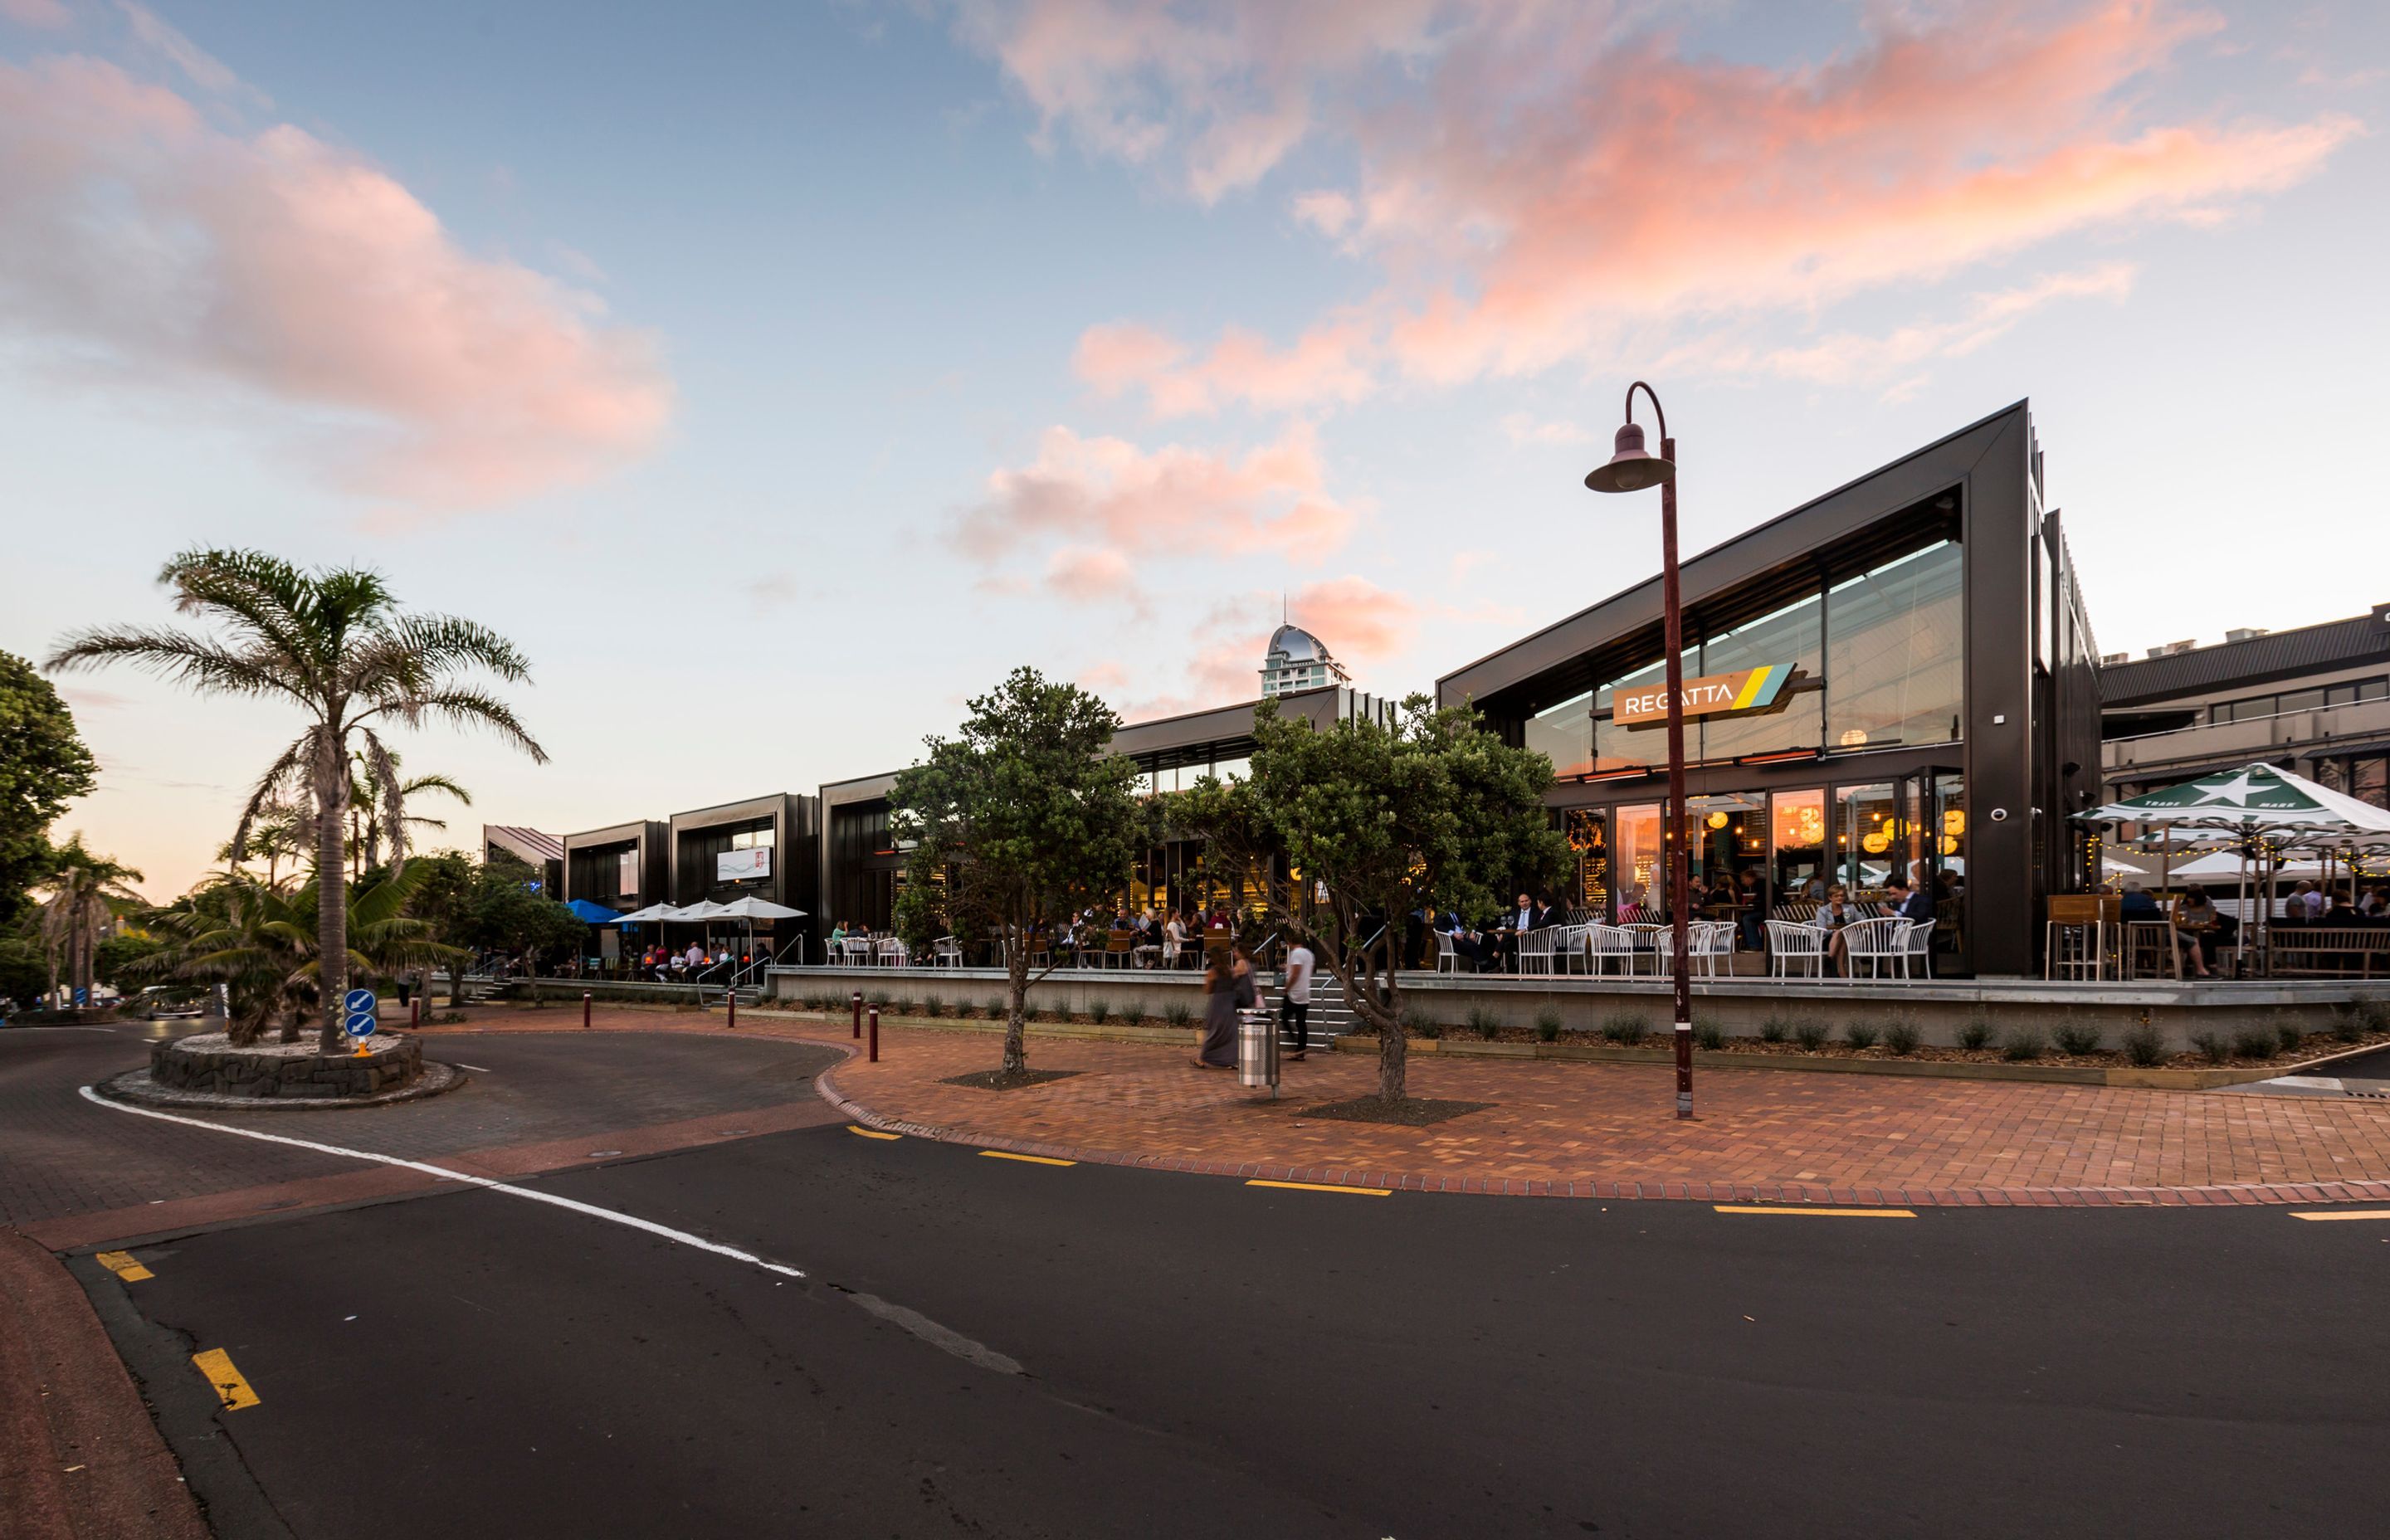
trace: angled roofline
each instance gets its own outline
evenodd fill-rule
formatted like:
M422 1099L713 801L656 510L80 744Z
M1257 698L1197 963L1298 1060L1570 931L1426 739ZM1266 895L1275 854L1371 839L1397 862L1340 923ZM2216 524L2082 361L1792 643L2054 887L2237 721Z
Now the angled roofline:
M2029 421L2030 397L2015 402L1678 562L1688 604L1733 581L1704 584L1701 569L1719 564L1741 550L1756 548L1797 523L1855 495L1871 484L1899 480L1899 472L1923 468L1934 472L1869 512L1870 519L1897 511L1945 481L1963 479L2011 422ZM1458 704L1453 684L1482 673L1496 676L1461 693L1479 699L1545 672L1549 662L1510 670L1506 677L1496 664L1528 653L1537 643L1575 629L1589 632L1578 652L1599 646L1658 615L1663 574L1654 574L1437 678L1438 704ZM1952 455L1975 438L1983 441L1971 454ZM1936 456L1953 460L1947 468L1932 467ZM1648 603L1651 615L1638 612Z

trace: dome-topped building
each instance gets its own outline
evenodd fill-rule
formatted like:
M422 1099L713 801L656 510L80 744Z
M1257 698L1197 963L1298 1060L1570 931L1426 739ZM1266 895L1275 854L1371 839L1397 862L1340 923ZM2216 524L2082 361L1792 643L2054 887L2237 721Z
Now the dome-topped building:
M1318 638L1295 624L1284 623L1271 635L1261 671L1263 697L1266 698L1333 685L1350 685L1351 675Z

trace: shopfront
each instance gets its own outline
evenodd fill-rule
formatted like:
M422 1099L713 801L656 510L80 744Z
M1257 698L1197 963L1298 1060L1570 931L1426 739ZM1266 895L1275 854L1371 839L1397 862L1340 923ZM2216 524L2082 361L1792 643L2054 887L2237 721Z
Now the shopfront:
M1690 879L1703 913L1741 922L1748 949L1762 947L1761 918L1801 918L1835 886L1864 905L1879 904L1896 877L1934 899L1936 971L2028 972L2039 897L2075 877L2063 818L2097 792L2096 693L2089 642L2055 516L2040 512L2039 462L2022 404L1685 562L1684 695ZM1513 740L1548 755L1560 780L1551 801L1576 859L1572 903L1606 918L1668 912L1664 659L1656 580L1644 584L1439 681L1441 700L1471 700Z

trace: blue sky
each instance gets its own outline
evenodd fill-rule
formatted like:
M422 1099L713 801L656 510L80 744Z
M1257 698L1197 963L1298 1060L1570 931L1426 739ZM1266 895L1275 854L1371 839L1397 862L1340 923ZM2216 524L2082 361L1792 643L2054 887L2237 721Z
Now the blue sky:
M569 830L893 767L1016 661L1085 680L1134 716L1246 695L1281 590L1371 687L1398 693L1646 575L1657 562L1651 509L1582 492L1636 374L1659 385L1683 445L1687 545L1708 545L2022 396L2031 396L2105 648L2351 614L2381 599L2383 497L2369 471L2389 310L2381 300L2390 26L2378 6L1548 4L1514 0L1148 5L1089 0L756 6L0 4L0 494L17 558L0 577L0 647L34 656L77 624L170 618L150 577L172 550L203 541L382 568L410 602L496 624L537 664L520 706L555 757L545 768L446 736L407 750L477 790L459 817ZM64 681L108 775L69 820L174 892L202 871L247 782L288 731L268 709L195 702L115 672Z

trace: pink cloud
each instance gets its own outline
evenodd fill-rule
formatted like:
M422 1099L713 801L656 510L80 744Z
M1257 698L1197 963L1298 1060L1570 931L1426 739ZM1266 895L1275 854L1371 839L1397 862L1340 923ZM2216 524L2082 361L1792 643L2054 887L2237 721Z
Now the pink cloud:
M485 505L591 480L650 450L672 415L673 389L648 337L604 322L597 300L513 262L463 252L431 212L385 172L288 123L246 137L219 128L173 91L135 81L112 64L74 56L0 68L0 320L15 330L50 337L125 383L220 392L226 385L294 410L299 452L330 481L366 495L431 508Z
M1237 595L1214 605L1190 632L1189 646L1172 656L1181 660L1163 688L1122 709L1133 721L1176 714L1257 699L1260 687L1259 670L1270 635L1279 622L1282 603L1291 620L1317 635L1348 668L1382 664L1407 650L1429 610L1405 592L1384 588L1356 574L1306 584L1289 595L1259 591ZM1125 688L1124 675L1111 681L1114 691ZM1371 687L1371 680L1361 678L1360 687Z
M1086 603L1111 600L1135 600L1137 596L1134 570L1127 555L1113 547L1065 545L1050 553L1044 580L1047 591L1072 602Z
M1030 465L992 473L983 500L962 516L957 533L965 553L993 562L1025 545L1055 539L1078 547L1098 546L1124 558L1161 549L1232 555L1266 551L1305 564L1323 559L1348 538L1356 519L1355 510L1329 494L1315 434L1306 424L1294 423L1276 440L1236 457L1175 444L1149 452L1116 437L1084 437L1061 425L1047 430Z
M45 29L60 29L69 25L72 19L71 12L61 0L0 0L0 18L26 27Z
M2361 126L2338 112L2287 123L2242 119L2157 120L2144 89L2189 45L2215 38L2218 18L2151 0L2016 0L1987 7L1869 7L1860 40L1823 63L1767 67L1686 56L1672 34L1629 28L1607 6L1484 3L1380 24L1337 6L1317 24L1337 39L1265 59L1242 51L1265 41L1241 7L1103 7L1121 73L1092 45L1070 54L1085 75L1047 110L1075 122L1079 102L1137 100L1158 153L1231 109L1249 76L1301 92L1313 123L1349 136L1359 168L1350 187L1311 187L1294 201L1296 218L1382 266L1383 282L1365 302L1335 311L1280 347L1233 327L1207 348L1146 332L1142 355L1117 354L1086 376L1103 391L1144 389L1155 415L1353 401L1397 378L1438 383L1543 371L1631 339L1677 335L1726 317L1808 314L1861 291L1933 280L2068 234L2166 223L2202 225L2315 173ZM1184 68L1159 63L1172 47L1193 51Z

